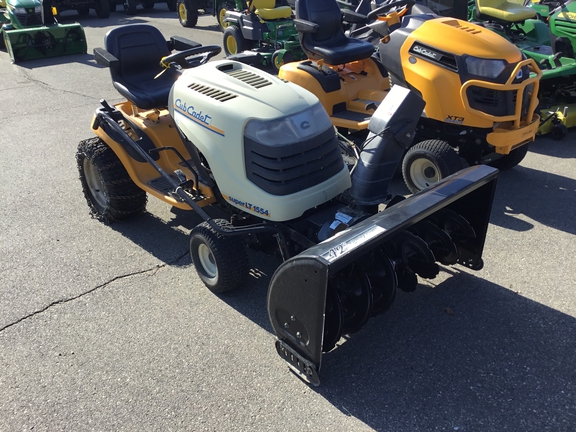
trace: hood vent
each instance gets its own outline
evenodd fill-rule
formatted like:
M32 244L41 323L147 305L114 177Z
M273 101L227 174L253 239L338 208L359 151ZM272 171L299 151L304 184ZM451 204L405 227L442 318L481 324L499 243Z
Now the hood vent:
M233 99L237 97L237 95L211 87L200 84L194 83L188 86L190 89L217 100L223 102Z
M248 71L241 69L237 69L235 70L227 71L228 74L233 77L258 89L265 87L272 84L272 82L258 74Z

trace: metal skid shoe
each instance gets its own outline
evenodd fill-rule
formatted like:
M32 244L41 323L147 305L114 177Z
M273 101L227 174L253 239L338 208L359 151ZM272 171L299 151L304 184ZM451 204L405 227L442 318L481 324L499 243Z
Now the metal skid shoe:
M394 299L397 287L410 292L416 288L418 275L425 278L434 278L439 270L437 262L448 265L457 263L474 270L482 268L482 255L497 178L497 169L483 165L468 168L446 178L432 187L399 202L327 240L312 247L284 262L275 272L270 283L267 301L269 318L277 338L276 347L279 354L303 380L318 386L322 354L334 348L342 335L358 331L370 317L386 310Z

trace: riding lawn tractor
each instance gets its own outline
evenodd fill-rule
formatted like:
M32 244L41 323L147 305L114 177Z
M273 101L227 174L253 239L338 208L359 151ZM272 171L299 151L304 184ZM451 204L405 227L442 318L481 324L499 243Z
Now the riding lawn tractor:
M92 120L93 137L80 142L76 158L85 197L94 218L108 223L136 216L145 210L148 193L177 208L191 210L205 220L190 232L190 255L199 277L212 292L220 294L242 286L249 271L247 246L278 257L280 264L270 282L267 303L269 318L277 338L276 350L304 380L318 385L322 353L333 349L342 335L359 331L369 318L389 309L398 290L415 291L418 277L435 278L440 266L460 264L471 270L480 269L498 171L488 166L470 167L409 198L388 196L388 185L404 152L410 144L425 102L414 92L398 86L373 115L363 152L351 172L344 163L332 122L317 98L307 90L243 63L227 60L207 61L221 51L219 46L203 46L176 36L167 41L156 28L142 23L113 28L105 37L105 48L95 48L96 61L109 67L114 87L127 99L114 105L102 100ZM205 209L216 207L226 218L212 219Z
M374 112L396 85L416 91L426 103L416 130L413 143L403 159L402 170L406 184L413 193L423 189L468 165L489 163L503 169L515 166L523 159L538 129L540 118L535 112L540 72L534 61L523 57L519 49L505 39L482 27L458 19L441 17L409 0L396 1L379 6L366 16L350 11L341 11L335 0L296 0L295 21L302 47L308 58L304 61L287 63L280 68L278 76L307 89L317 96L328 113L333 124L358 147L354 136L364 137L359 131L365 131ZM356 37L346 35L342 28L342 14L348 22L356 21L359 25ZM366 33L377 33L373 41L360 38Z

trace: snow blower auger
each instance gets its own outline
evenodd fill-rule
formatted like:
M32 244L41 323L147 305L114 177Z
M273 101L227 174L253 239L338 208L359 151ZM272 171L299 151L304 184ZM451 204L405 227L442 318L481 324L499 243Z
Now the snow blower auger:
M397 86L373 114L369 127L370 132L352 173L344 162L334 128L318 99L307 90L238 61L223 60L206 63L221 47L200 45L179 38L167 42L155 27L139 24L114 28L105 36L106 49L95 49L97 63L109 66L114 85L127 100L112 106L103 100L91 123L95 137L80 142L76 158L84 193L93 216L107 223L137 215L145 209L147 192L176 207L195 211L205 220L190 232L190 255L199 277L213 293L222 293L240 287L249 272L246 245L278 257L283 261L272 278L268 296L268 314L278 338L277 350L305 380L318 385L321 353L334 347L342 334L358 331L370 316L386 311L393 302L397 288L410 292L417 288L417 277L434 278L442 265L460 264L471 269L482 268L482 255L498 171L488 166L470 167L407 199L388 197L388 185L410 141L425 103L415 92ZM228 218L212 219L204 209L207 205L218 207ZM184 50L172 54L172 47Z
M6 7L0 17L0 46L6 48L13 63L30 60L76 54L82 54L87 52L87 44L84 30L79 23L67 24L60 24L55 21L50 0L41 1L37 0L6 0Z
M426 103L412 145L403 160L402 171L406 185L414 193L463 168L462 159L469 165L493 164L499 168L512 168L522 160L535 137L540 118L535 112L538 103L537 94L541 73L533 59L524 59L519 49L505 39L482 27L451 18L441 17L424 7L417 8L411 0L394 1L378 7L365 16L348 10L341 12L335 0L296 0L296 23L302 47L310 60L289 63L281 67L278 76L308 89L320 99L335 126L344 131L365 129L375 108L384 100L391 85L397 85L417 91ZM342 17L350 22L371 23L358 29L358 34L379 33L374 40L348 37L341 28Z

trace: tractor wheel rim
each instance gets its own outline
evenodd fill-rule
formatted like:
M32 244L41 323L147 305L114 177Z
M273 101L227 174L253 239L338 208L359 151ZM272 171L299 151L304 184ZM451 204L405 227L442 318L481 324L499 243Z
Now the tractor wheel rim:
M226 28L231 24L229 23L224 21L225 16L226 12L226 9L221 9L219 15L219 22L222 28Z
M99 206L103 208L106 206L107 200L106 196L104 192L104 184L99 174L92 163L88 159L84 159L83 165L87 186L91 195Z
M186 7L184 3L181 3L178 8L178 11L180 19L185 22L187 19L187 14Z
M441 180L440 171L436 165L431 161L425 158L421 158L414 161L410 168L410 176L412 181L417 188L421 190L426 188L435 183Z
M217 276L218 272L217 266L212 252L209 247L205 244L200 244L198 247L198 255L199 261L204 271L209 278L214 278Z
M284 62L281 60L279 55L274 58L274 64L277 69L280 69L282 65L283 67Z
M226 42L226 46L229 53L233 55L233 54L237 54L238 48L238 46L234 37L230 36L228 36Z

